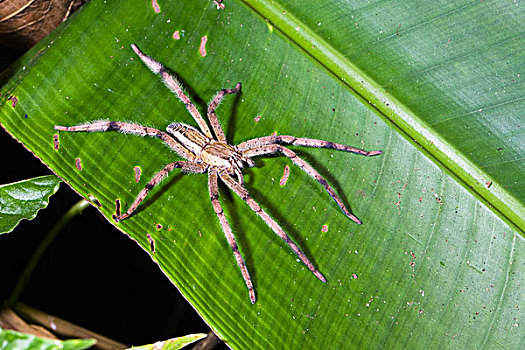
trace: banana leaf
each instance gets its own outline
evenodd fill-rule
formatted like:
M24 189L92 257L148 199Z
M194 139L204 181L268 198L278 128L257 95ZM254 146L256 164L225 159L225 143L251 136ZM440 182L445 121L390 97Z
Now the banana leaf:
M278 1L92 1L13 66L14 73L1 92L1 125L79 193L92 202L113 225L139 243L218 335L232 348L521 348L525 342L520 301L524 293L524 176L523 85L524 9L515 3L425 1L421 2ZM242 82L242 93L225 98L217 113L231 145L274 133L327 140L372 150L382 149L383 155L370 158L324 149L290 147L323 175L363 224L350 222L322 187L285 157L256 158L256 167L244 170L245 183L253 198L282 226L328 280L322 284L248 206L225 187L220 187L220 199L256 286L257 302L252 306L240 272L209 201L206 175L172 174L149 194L134 216L117 224L112 219L117 198L128 207L148 181L167 163L181 159L158 140L113 132L87 133L55 132L54 125L70 126L97 120L125 121L162 129L174 121L196 126L185 107L137 57L129 47L133 43L175 73L202 114L217 91ZM284 186L280 183L287 164L291 172Z

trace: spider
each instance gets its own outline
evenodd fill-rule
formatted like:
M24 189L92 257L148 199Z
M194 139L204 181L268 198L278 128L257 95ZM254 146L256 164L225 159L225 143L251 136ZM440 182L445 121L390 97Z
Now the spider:
M251 196L243 185L244 181L242 171L245 166L254 168L255 164L251 157L280 153L286 156L297 166L321 184L341 209L343 213L357 224L362 222L348 210L325 179L310 165L291 150L282 145L289 145L335 149L367 156L380 155L382 151L368 151L332 142L285 135L272 135L249 140L237 145L229 145L215 112L216 108L226 95L238 93L241 89L240 82L232 89L223 89L218 92L208 106L207 116L216 137L214 137L206 122L195 106L184 92L175 76L169 73L163 65L140 51L136 45L132 43L131 48L153 73L160 75L165 85L184 103L186 108L198 124L199 128L175 122L167 126L166 132L149 127L136 124L116 121L100 121L74 126L55 126L54 130L76 132L96 132L113 131L159 138L180 156L186 160L172 162L166 165L147 183L126 212L121 213L120 199L116 199L116 210L113 218L117 223L131 216L150 191L169 173L177 168L188 173L208 173L208 186L211 203L236 260L248 290L250 300L253 305L256 299L253 283L243 258L238 248L235 237L219 202L218 179L239 196L291 249L319 280L326 282L325 278L276 221L271 218Z

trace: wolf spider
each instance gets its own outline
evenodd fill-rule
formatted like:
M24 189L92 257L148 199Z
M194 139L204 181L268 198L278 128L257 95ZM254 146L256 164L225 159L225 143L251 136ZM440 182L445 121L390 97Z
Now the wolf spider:
M176 122L167 126L166 132L137 124L114 121L96 121L91 123L68 127L55 125L54 130L77 132L91 132L114 131L159 138L180 156L186 160L169 163L152 178L138 195L127 211L121 214L120 209L120 200L116 199L116 212L113 217L116 223L129 217L146 197L151 189L157 185L168 173L177 168L188 173L208 173L208 188L213 208L219 220L227 240L232 250L248 290L252 305L256 300L254 288L248 271L218 198L218 179L239 196L293 251L316 277L323 282L327 281L307 257L278 224L259 205L251 196L243 185L243 175L241 171L245 166L252 167L256 165L252 157L271 154L280 152L310 176L320 183L339 206L345 215L356 223L361 225L361 221L348 210L325 179L310 165L291 150L281 145L289 145L335 149L367 156L380 155L382 151L368 151L332 142L285 135L272 135L249 140L237 145L229 145L215 112L218 105L226 95L238 93L241 89L240 82L232 89L224 89L218 92L208 106L207 116L216 137L214 137L207 124L195 106L183 91L175 76L169 73L163 65L140 51L133 43L131 48L152 72L160 75L164 83L184 104L199 126L200 130L191 126Z

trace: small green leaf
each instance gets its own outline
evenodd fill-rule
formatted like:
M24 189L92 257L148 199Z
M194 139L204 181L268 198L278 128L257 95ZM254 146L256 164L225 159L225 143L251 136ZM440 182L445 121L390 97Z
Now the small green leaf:
M38 211L46 207L49 202L49 197L57 191L61 180L57 177L53 175L49 175L0 186L0 234L10 232L15 228L22 219L31 220L36 217Z
M84 339L56 340L49 339L36 336L30 334L22 333L10 330L5 330L0 327L0 350L21 350L25 349L38 350L53 350L57 349L68 350L77 350L86 349L92 346L97 342L93 339Z
M199 333L201 334L193 334L181 337L175 338L170 339L165 341L160 341L153 344L146 345L135 347L130 348L136 350L177 350L182 348L194 342L206 337L206 334Z

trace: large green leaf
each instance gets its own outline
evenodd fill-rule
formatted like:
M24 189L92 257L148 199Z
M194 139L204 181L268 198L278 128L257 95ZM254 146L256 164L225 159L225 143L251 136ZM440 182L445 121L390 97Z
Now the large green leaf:
M164 129L173 120L195 125L185 108L137 58L128 46L133 43L177 73L201 112L217 90L243 82L243 94L225 99L218 112L232 144L275 132L334 141L385 152L382 156L368 158L327 150L295 149L329 180L364 224L359 226L348 220L321 187L295 166L285 187L278 184L288 160L281 157L257 160L257 167L245 171L247 186L255 198L289 232L328 279L326 285L318 281L256 215L240 199L222 188L221 199L254 279L258 301L251 306L242 278L208 199L206 175L173 175L149 196L136 215L116 226L141 244L214 330L234 348L442 348L521 347L525 341L518 302L523 295L524 231L523 90L519 74L523 69L523 10L518 6L478 1L462 5L446 2L418 2L417 7L392 2L357 3L332 1L227 1L222 11L210 1L160 2L160 13L156 13L150 2L93 1L51 38L20 60L17 73L2 91L2 125L84 197L90 199L111 222L116 197L129 205L148 180L167 162L178 158L157 140L115 133L59 133L59 150L54 149L53 125L73 125L98 119L125 120ZM203 36L207 36L206 57L198 51ZM142 169L139 183L135 178L135 167ZM152 254L148 235L156 242Z

